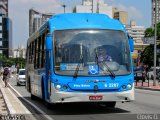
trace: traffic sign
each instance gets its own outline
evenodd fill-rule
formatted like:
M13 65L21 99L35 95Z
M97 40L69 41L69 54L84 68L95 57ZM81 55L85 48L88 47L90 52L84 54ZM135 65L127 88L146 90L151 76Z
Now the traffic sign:
M154 37L144 37L144 42L143 40L144 44L154 44Z

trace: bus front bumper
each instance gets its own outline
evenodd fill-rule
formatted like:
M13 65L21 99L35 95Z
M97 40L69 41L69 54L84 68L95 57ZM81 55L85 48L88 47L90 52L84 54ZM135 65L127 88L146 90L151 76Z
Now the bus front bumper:
M112 102L110 101L124 102L133 101L135 99L134 94L134 87L130 90L122 92L96 92L98 93L94 92L65 92L59 91L55 89L52 86L51 92L52 90L49 102L52 103L67 103L72 102L70 103L75 102ZM91 100L90 97L94 97L95 96L99 96L102 98L99 100Z

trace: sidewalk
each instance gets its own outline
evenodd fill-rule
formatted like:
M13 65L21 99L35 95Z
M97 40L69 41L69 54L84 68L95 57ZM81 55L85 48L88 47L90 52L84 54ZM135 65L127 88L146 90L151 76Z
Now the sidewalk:
M5 102L2 95L1 90L0 92L0 114L8 114L8 110L6 106Z
M5 113L10 114L31 114L30 112L20 101L10 89L9 87L4 87L4 83L1 79L0 77L0 91L4 100L6 106L8 110L9 111ZM1 107L0 109L2 109Z
M135 83L137 82L134 83L135 87L135 88L140 89L151 90L156 91L160 91L160 83L157 82L155 87L154 85L153 87L153 83L149 83L149 86L147 82L142 82L144 83L140 82Z

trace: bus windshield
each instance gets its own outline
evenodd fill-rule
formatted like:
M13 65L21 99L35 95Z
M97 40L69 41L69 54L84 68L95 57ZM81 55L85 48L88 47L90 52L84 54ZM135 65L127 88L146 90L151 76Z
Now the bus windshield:
M130 74L131 70L130 59L130 52L128 44L128 40L127 37L123 31L113 30L88 29L80 29L76 30L60 30L54 31L53 35L54 37L54 44L53 42L54 48L54 70L55 74L62 75L73 76L78 66L78 76L99 76L110 75L110 71L112 72L116 75L125 75ZM110 70L107 69L109 68Z

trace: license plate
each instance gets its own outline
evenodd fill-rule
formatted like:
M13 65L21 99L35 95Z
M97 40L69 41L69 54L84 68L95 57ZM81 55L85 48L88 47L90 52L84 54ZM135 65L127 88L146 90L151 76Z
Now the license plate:
M103 98L103 96L99 95L97 96L89 96L89 100L102 100Z

